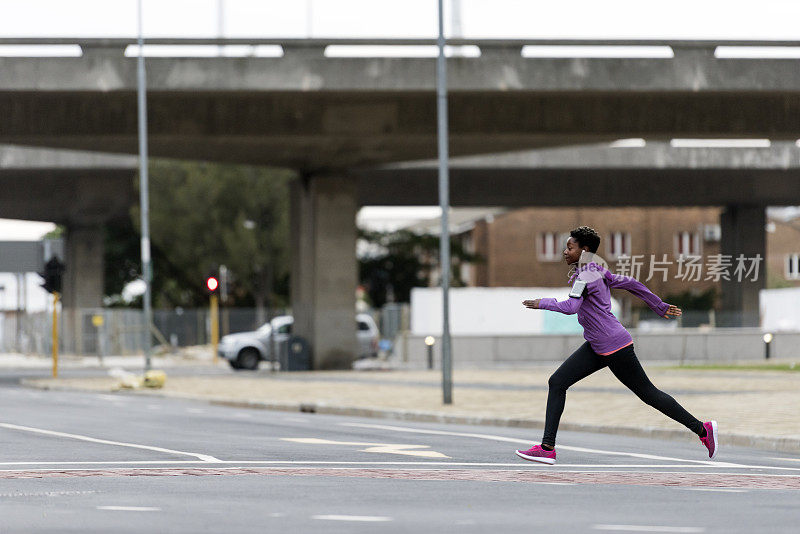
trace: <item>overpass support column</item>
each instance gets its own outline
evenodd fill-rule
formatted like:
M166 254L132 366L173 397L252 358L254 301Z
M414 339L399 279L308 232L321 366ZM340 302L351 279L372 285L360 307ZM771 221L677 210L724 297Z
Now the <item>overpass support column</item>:
M759 326L759 291L766 287L766 239L765 235L766 211L764 206L736 204L726 207L720 217L721 231L721 254L730 255L733 266L730 270L730 281L721 280L721 301L722 315L720 324L726 326ZM758 275L755 281L752 273L739 281L734 273L739 255L743 255L747 260L744 264L749 268L755 255L760 255L761 260L758 266Z
M80 309L102 307L102 299L104 287L104 234L102 225L81 226L77 225L67 227L65 247L65 263L66 269L63 280L63 295L62 304L64 311L64 342L66 350L70 352L81 353L85 352Z
M309 340L312 348L312 369L349 369L357 354L355 310L355 291L357 283L356 236L357 189L355 178L339 176L314 176L295 180L291 186L291 207L290 216L292 251L291 297L294 320L294 333Z

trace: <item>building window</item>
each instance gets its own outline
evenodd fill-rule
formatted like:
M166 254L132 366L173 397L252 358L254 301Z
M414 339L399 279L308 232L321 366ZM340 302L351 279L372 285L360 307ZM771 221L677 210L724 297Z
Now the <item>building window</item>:
M700 234L687 231L677 232L675 236L675 250L677 256L699 256L701 253L700 238Z
M718 224L705 224L703 228L704 232L704 237L705 241L710 242L719 242L721 239L721 226Z
M786 279L791 280L800 280L800 253L795 253L786 255L785 265Z
M631 256L630 234L626 232L612 232L609 236L609 240L607 248L607 252L609 259L616 259L622 256Z
M560 261L562 258L562 253L566 245L568 234L560 234L556 232L544 232L539 234L537 246L537 253L540 261Z

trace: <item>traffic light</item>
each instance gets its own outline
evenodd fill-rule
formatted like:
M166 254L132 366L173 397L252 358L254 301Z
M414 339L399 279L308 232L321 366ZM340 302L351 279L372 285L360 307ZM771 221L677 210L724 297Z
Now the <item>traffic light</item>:
M217 277L213 275L209 275L206 279L206 289L209 294L217 294L219 287L219 282Z
M62 280L65 267L63 263L54 255L45 265L44 272L38 274L44 279L44 283L40 285L49 293L61 293L62 289Z

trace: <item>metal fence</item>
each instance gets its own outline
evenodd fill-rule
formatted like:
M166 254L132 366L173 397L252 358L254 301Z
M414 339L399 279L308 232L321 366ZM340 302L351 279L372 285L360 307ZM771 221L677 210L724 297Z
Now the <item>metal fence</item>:
M138 309L104 308L62 309L58 315L59 351L68 354L99 355L124 355L142 353L145 333L143 311ZM31 313L9 311L0 313L0 353L49 354L52 350L52 311ZM210 342L210 321L208 309L175 309L153 311L153 346L174 348L206 344ZM220 313L220 334L254 330L268 320L286 313L285 309L258 310L254 308L221 308Z

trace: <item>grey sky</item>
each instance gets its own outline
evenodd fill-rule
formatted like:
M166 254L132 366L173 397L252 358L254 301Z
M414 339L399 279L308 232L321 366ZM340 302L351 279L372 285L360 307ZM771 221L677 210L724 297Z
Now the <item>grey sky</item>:
M462 0L462 27L466 37L551 38L697 38L800 39L800 3L795 0L704 0L677 0L654 2L635 0L578 0L566 1L496 0ZM298 37L307 35L310 27L312 34L319 37L432 37L436 30L436 0L225 0L225 35L232 37ZM136 0L0 0L0 36L133 36L136 32ZM217 0L144 0L146 36L217 36ZM309 5L313 6L311 19L308 15Z

